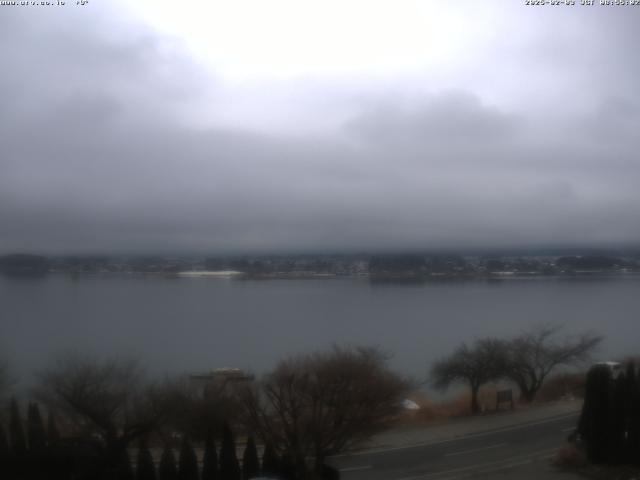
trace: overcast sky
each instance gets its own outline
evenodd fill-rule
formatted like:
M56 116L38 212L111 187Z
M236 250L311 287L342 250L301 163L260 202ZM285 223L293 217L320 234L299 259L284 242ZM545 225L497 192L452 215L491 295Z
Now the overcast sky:
M73 253L328 251L566 245L592 246L637 244L640 239L640 55L640 7L525 6L523 0L465 1L285 0L168 2L141 0L134 5L92 0L86 6L0 6L0 252Z

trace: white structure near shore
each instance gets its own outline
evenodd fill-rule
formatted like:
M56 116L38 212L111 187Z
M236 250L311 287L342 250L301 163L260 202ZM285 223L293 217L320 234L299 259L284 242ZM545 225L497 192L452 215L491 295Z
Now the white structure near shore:
M201 277L224 278L234 277L236 276L243 275L243 272L236 271L230 270L225 270L223 271L188 271L178 272L177 275L181 277Z

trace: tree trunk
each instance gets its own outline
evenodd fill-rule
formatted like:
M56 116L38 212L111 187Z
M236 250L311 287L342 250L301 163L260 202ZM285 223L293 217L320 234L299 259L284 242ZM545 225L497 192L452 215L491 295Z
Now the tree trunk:
M314 463L314 469L317 473L321 473L324 462L325 459L323 454L320 450L316 450L316 453Z
M289 454L285 453L282 458L282 470L281 475L284 480L306 480L312 478L313 470L310 470L308 465L306 456L299 451L297 451Z
M519 399L521 403L523 403L527 404L532 402L535 398L537 391L536 389L530 388L521 387L520 390L520 397Z
M313 478L316 479L322 479L323 475L324 457L321 452L317 452L315 457L314 464L314 471Z
M480 413L480 406L478 400L478 398L479 386L476 386L472 385L471 388L471 413L474 415Z
M541 385L534 382L530 386L526 383L519 383L518 385L520 392L519 402L527 404L530 403L534 400L539 389Z
M325 464L325 459L324 455L317 455L314 464L313 480L340 480L340 475L339 470Z

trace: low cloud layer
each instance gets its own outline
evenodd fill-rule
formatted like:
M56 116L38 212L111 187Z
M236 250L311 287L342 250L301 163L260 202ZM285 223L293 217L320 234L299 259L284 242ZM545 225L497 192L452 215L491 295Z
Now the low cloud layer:
M472 72L461 69L446 79L413 72L402 78L326 78L255 82L249 87L227 83L191 58L180 42L106 9L48 16L24 9L4 7L0 15L0 147L0 252L25 251L56 253L296 251L508 246L636 244L640 239L638 204L640 101L635 85L640 66L631 46L638 42L636 11L601 11L599 15L578 13L566 24L556 17L542 34L562 34L557 43L542 43L526 30L509 44L491 43ZM518 22L542 26L547 17L526 19L520 11L502 33L518 31ZM233 107L243 115L224 118ZM307 121L310 128L296 128Z

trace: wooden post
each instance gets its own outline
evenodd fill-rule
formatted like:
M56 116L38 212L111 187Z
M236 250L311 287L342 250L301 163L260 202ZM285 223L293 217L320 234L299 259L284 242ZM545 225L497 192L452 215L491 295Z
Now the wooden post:
M497 392L496 403L496 410L498 410L500 404L505 402L509 402L512 410L514 409L514 405L513 394L511 389L507 389L509 390L502 390Z

